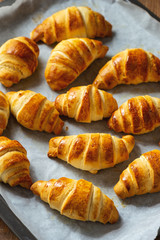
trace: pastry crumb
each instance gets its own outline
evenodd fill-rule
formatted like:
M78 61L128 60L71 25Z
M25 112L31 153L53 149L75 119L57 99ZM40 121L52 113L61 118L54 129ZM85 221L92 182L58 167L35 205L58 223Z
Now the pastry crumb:
M68 127L67 125L65 129L67 132L69 128Z
M122 200L121 205L124 209L126 206Z
M32 20L35 22L33 23L37 23L38 24L41 20L43 16L43 13L38 13L36 16L32 17Z

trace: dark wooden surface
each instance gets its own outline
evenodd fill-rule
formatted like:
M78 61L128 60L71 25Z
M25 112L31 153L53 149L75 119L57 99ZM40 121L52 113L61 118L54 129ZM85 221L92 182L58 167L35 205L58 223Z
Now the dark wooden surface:
M157 16L160 18L160 0L137 0L140 2L147 8Z
M151 11L157 16L160 18L160 0L139 0L139 2L140 2L147 8ZM0 240L18 240L18 239L11 231L1 219L0 220ZM160 236L159 235L156 239L156 240L160 240Z

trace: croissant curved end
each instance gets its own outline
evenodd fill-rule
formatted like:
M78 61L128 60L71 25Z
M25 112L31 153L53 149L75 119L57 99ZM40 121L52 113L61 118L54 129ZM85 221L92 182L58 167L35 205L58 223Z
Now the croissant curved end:
M15 92L13 91L9 92L7 92L6 95L8 99L11 99L13 95Z
M114 205L111 218L109 221L112 225L113 224L117 222L119 218L119 214L118 211Z
M30 188L31 191L36 195L40 196L42 186L44 183L44 181L38 181L34 183L33 183Z
M98 57L103 58L104 58L104 57L108 51L109 49L109 47L105 45L103 45L101 51L101 55Z
M17 184L24 188L29 189L30 189L31 185L32 185L32 181L30 177L31 176L25 176L27 177L23 178L22 182L19 182L19 184Z
M41 40L44 36L43 26L44 25L40 24L30 33L30 37L33 41L37 42Z
M135 138L131 135L125 135L127 136L123 136L122 139L124 140L129 153L132 151L135 145Z
M105 20L105 23L107 31L106 36L111 37L112 35L112 24Z
M120 180L119 180L117 184L114 186L114 190L118 197L122 199L125 199L126 198L126 194L124 190L126 189L123 187L123 185Z
M101 76L99 75L101 74L98 74L93 83L93 85L99 89L106 89L106 86L103 81Z

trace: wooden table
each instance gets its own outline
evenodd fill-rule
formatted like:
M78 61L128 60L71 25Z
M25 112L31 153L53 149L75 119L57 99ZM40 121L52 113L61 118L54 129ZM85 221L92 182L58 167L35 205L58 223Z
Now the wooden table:
M160 0L139 0L140 3L143 4L143 5L157 16L160 18ZM18 239L11 231L4 222L0 219L0 240L2 239L3 240L18 240ZM160 240L160 236L159 236L154 240Z
M152 12L157 16L160 18L160 1L158 0L137 0L141 3Z

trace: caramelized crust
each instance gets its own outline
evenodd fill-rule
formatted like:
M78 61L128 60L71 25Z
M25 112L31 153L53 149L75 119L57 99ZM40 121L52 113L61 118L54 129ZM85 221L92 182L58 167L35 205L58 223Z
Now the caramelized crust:
M21 79L29 77L35 70L38 64L38 61L39 49L36 43L30 39L26 37L18 37L9 40L3 44L0 48L0 81L3 85L7 87L11 87L14 84L18 83Z
M78 122L88 122L100 120L104 118L110 117L112 112L116 110L118 106L116 101L111 94L104 91L98 89L92 85L87 85L89 86L72 87L67 93L59 95L56 99L55 102L55 106L61 115L64 115L74 119Z
M97 173L98 170L106 168L112 167L117 164L126 160L129 158L129 154L132 150L134 146L134 137L130 135L124 137L120 139L109 134L104 134L95 133L91 134L85 134L69 136L51 138L49 142L49 148L48 157L57 157L65 161L75 167L84 170L89 171L92 173Z
M61 131L64 124L62 120L59 117L59 113L55 108L55 103L50 101L45 97L39 93L36 93L30 90L22 91L23 90L16 92L9 92L6 94L10 103L11 109L12 114L16 117L17 121L23 126L32 130L45 131L50 133L53 132L56 134L60 134Z
M59 42L66 39L77 37L86 37L90 38L110 36L112 35L112 25L107 21L105 19L100 13L93 11L88 7L78 7L72 6L58 12L54 14L46 19L33 30L30 35L32 40L36 42L42 40L44 43L51 44L55 42Z
M129 164L128 168L124 170L120 176L120 178L119 182L115 185L114 190L119 197L123 199L129 197L136 195L140 195L143 194L156 192L160 191L160 151L158 150L154 150L148 152L141 155L140 158L135 159L131 164Z
M61 214L73 219L84 221L94 221L92 222L98 221L104 224L108 222L113 223L117 222L119 215L117 210L112 200L108 198L105 194L102 193L100 189L92 184L92 183L82 179L78 180L79 181L68 178L63 177L58 179L52 179L49 181L37 181L30 187L34 194L39 195L42 200L48 203L52 209L58 210Z
M102 42L99 41L86 38L73 38L71 39L65 40L56 45L56 46L52 51L49 59L46 66L45 72L45 76L46 80L50 87L54 90L60 90L65 88L79 76L95 59L99 58L103 58L108 50L108 47L103 45Z
M141 134L143 134L154 130L155 128L160 126L160 99L146 95L147 96L140 96L132 98L127 101L120 106L119 109L114 112L108 122L108 126L112 129L117 132L121 132L122 131L126 133Z
M17 141L15 140L11 140L5 137L0 137L0 181L8 184L13 187L19 185L25 188L29 189L32 183L31 176L30 178L29 168L30 164L28 159L27 158L27 153L23 146Z
M0 135L2 135L4 128L5 130L7 126L10 113L9 104L8 100L6 96L3 92L0 91Z
M111 89L120 84L137 84L145 82L156 82L160 81L160 60L155 56L151 53L142 49L138 48L136 49L125 49L127 50L121 52L114 56L111 60L107 62L99 72L96 78L93 83L95 86L101 89Z

